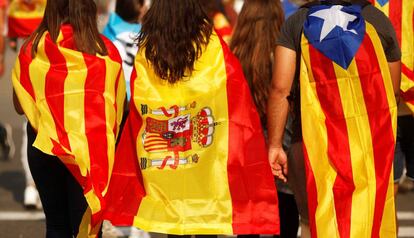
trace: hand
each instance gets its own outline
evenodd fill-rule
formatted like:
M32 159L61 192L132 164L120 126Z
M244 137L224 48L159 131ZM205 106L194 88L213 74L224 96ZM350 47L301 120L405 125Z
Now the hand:
M287 176L288 171L287 156L283 148L279 147L275 147L273 148L269 148L269 161L272 171L273 175L277 177L279 179L285 182L287 182Z

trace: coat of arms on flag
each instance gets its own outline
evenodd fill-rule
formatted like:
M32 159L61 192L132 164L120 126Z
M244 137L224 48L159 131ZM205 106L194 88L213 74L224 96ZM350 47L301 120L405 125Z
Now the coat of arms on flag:
M184 156L182 152L190 151L195 146L202 148L210 146L213 142L214 127L217 125L214 120L211 108L207 107L202 108L199 112L194 115L191 114L197 102L194 102L186 106L180 107L176 105L169 108L162 107L154 110L148 109L148 105L141 105L141 110L143 115L147 115L145 129L142 135L142 142L144 146L144 150L148 153L148 157L141 157L141 169L153 168L164 169L166 165L173 169L177 169L177 167L197 163L200 156L196 153L189 156ZM154 118L164 117L162 120Z

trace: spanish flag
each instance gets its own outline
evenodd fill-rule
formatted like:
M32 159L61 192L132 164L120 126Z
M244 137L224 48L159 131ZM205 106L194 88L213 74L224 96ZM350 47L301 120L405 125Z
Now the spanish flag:
M9 7L8 20L8 36L12 38L20 37L24 38L27 37L36 30L42 19L46 5L46 0L35 0L30 3L26 3L26 1L20 0L12 0Z
M140 49L135 61L135 70L131 79L132 100L130 106L130 113L123 131L117 150L114 172L106 200L111 207L107 210L106 218L116 225L133 225L147 231L171 234L279 234L278 204L276 188L267 157L267 151L259 117L253 102L239 62L220 38L214 32L207 46L195 64L195 69L191 75L172 85L158 77L145 57L145 50Z
M37 132L37 136L33 146L48 154L56 156L64 163L84 189L84 194L89 206L89 216L85 215L78 237L94 237L99 229L105 204L103 198L107 191L114 162L116 137L123 112L123 104L125 96L125 84L121 67L122 61L116 49L108 39L104 39L109 52L109 56L90 55L77 51L75 46L72 27L68 25L63 25L56 43L51 40L49 33L44 34L39 43L36 56L32 59L31 52L31 42L26 48L22 48L13 70L12 79L14 89L25 113L31 125Z
M308 199L311 233L313 238L369 238L389 238L396 237L396 232L392 168L396 131L396 123L397 109L390 74L385 55L378 35L374 27L362 19L360 6L318 5L310 8L304 27L301 44L300 88L301 94L301 113L307 181Z
M414 1L410 0L370 0L373 4L387 15L394 26L397 36L397 38L400 44L402 52L402 60L401 94L402 98L414 114Z

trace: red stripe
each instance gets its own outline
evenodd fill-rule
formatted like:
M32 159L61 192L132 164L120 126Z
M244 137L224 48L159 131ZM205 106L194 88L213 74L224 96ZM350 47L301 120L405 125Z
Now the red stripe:
M91 177L94 188L100 192L105 189L107 182L109 169L108 158L107 129L106 131L107 124L105 108L105 101L104 94L105 90L106 68L105 60L97 57L84 54L83 56L87 69L87 75L84 88L85 88L84 106L85 112L85 128L89 149L89 155L91 167Z
M338 226L338 230L341 238L346 238L350 237L351 214L352 208L352 197L355 187L353 177L351 158L346 120L344 114L337 80L332 61L322 54L310 44L309 46L311 62L311 66L316 85L317 94L323 111L326 117L325 123L327 128L328 148L328 156L333 166L336 170L337 174L333 188L334 200Z
M106 211L105 218L111 221L115 225L132 225L135 216L136 216L142 199L145 195L145 190L143 186L143 180L141 172L138 162L138 156L136 148L136 143L139 135L139 131L142 126L142 119L134 106L134 102L131 100L130 112L124 127L116 153L116 157L114 165L113 173L107 194L105 198L108 206ZM130 78L134 80L136 78Z
M12 38L25 38L29 36L34 32L41 22L43 18L35 18L31 19L25 18L19 18L9 17L8 20L8 36Z
M231 27L232 26L226 26L228 27L217 28L215 29L218 35L222 37L230 36L232 35L232 31L233 31Z
M402 1L404 0L390 0L389 3L389 18L392 23L392 24L394 27L400 47L401 47L402 41L402 10L403 12L402 5Z
M307 183L306 183L308 195L308 204L309 222L311 233L312 238L317 238L316 212L318 204L317 188L315 178L310 162L306 147L307 146L303 145L303 150L305 162L306 176Z
M402 63L401 66L402 73L409 79L412 81L414 81L414 71L410 70L406 65Z
M70 145L67 133L66 133L64 117L64 88L65 82L68 72L66 61L64 57L57 47L57 46L51 39L49 34L47 33L45 40L45 51L50 63L50 69L46 75L45 84L45 96L51 113L54 121L57 134L60 144L67 149L70 150ZM59 150L52 151L56 156L60 155Z
M409 91L405 92L401 92L401 96L404 100L404 101L413 105L414 105L414 88L411 88Z
M33 100L36 100L36 98L31 80L30 79L29 68L32 61L31 53L32 43L33 42L29 42L29 44L25 47L27 48L22 48L19 55L20 71L20 75L19 77L20 83L27 92L31 96Z
M374 221L372 231L372 237L378 238L380 230L384 207L394 155L394 136L391 117L383 77L382 78L380 67L374 47L369 35L365 35L362 45L363 49L359 50L355 57L357 65L366 106L370 125L372 140L376 177L376 195L374 217Z
M250 92L242 71L240 64L236 58L229 50L226 44L220 39L223 50L224 59L220 59L225 62L227 75L227 95L228 105L224 105L222 110L226 110L226 106L228 106L228 120L229 124L228 139L228 166L227 164L229 188L232 199L233 221L232 225L234 234L279 234L279 223L277 197L274 181L267 158L267 151L260 125L260 120L251 97Z

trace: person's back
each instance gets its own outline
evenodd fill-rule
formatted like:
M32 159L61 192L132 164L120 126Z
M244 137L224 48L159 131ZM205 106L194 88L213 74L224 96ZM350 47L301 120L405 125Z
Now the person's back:
M125 89L121 66L121 60L115 46L108 40L99 34L96 24L96 6L92 0L62 0L47 2L44 19L37 30L23 45L13 71L12 79L16 97L15 104L18 111L25 114L29 121L28 132L29 145L28 155L29 163L45 211L48 237L71 237L78 233L78 227L84 214L91 215L90 226L86 222L80 231L87 232L92 236L97 234L102 221L99 213L106 208L102 198L109 183L115 151L115 142L122 113ZM91 213L86 213L89 206ZM60 209L67 206L68 210ZM83 233L78 236L88 236Z
M138 172L134 166L117 169L122 166L115 164L120 186L128 185L123 196L125 203L133 205L123 210L136 211L130 214L135 221L134 225L148 231L172 234L232 234L249 233L278 234L277 200L275 187L266 157L265 143L259 119L238 61L214 30L213 26L197 0L160 0L154 2L144 18L139 39L139 51L135 61L135 71L132 83L133 89L129 116L117 150L117 158L129 158L131 164L140 167ZM137 184L136 177L123 182L121 175L135 173L142 180L142 184ZM123 214L116 214L121 208L114 208L108 219L115 222L120 220ZM114 202L119 197L109 189L108 195L113 197ZM113 188L122 192L123 188L118 186ZM139 192L145 186L145 195ZM124 221L132 218L125 216Z
M295 143L304 148L295 159L306 163L307 174L297 186L297 195L304 200L303 207L309 209L309 220L313 236L334 237L339 234L343 237L353 237L378 236L391 237L395 236L395 220L393 204L391 171L395 138L396 105L394 91L398 86L399 50L391 24L383 14L364 1L355 1L353 5L342 1L323 1L310 4L301 9L288 20L283 28L276 56L277 62L274 85L269 106L272 111L269 118L270 148L276 152L271 159L284 163L284 152L278 149L280 129L286 114L277 115L273 105L287 105L287 99L283 95L288 95L293 81L297 126ZM297 62L296 68L291 66L285 68L283 64ZM290 166L289 170L295 172L298 168ZM368 204L363 209L357 204ZM289 75L282 79L281 75Z

